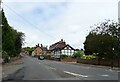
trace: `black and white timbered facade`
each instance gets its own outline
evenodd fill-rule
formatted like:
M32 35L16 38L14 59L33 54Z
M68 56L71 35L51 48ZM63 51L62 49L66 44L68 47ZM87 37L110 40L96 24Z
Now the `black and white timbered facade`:
M50 46L50 51L51 55L57 58L60 58L60 54L61 55L73 56L73 55L75 51L75 49L69 45L67 44L66 46L66 43L62 40Z

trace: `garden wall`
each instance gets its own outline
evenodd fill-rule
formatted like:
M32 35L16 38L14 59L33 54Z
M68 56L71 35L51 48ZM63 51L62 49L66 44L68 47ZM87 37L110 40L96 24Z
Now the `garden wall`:
M108 60L102 59L98 61L98 59L77 59L77 63L90 64L97 65L110 66L111 66L111 64L112 60ZM113 62L113 66L118 67L120 67L120 59L118 63L118 60L114 60Z
M77 62L77 59L73 58L63 58L65 59L61 59L61 61L66 62Z

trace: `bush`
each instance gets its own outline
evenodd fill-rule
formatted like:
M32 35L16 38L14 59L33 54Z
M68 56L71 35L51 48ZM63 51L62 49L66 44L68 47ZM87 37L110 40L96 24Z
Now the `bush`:
M61 57L61 59L67 58L68 56L64 54L63 54L59 57Z
M51 57L51 55L49 54L43 54L40 56L42 56L46 59L50 59Z
M97 57L93 54L94 55L86 55L81 57L81 58L86 59L93 59Z
M42 56L46 59L50 59L51 57L51 55L49 54L37 54L39 55L34 55L34 57L39 58L37 57Z
M9 55L6 53L8 52L2 51L2 57L5 63L8 63L9 61Z
M40 56L42 56L42 54L35 54L34 57L36 57L36 58Z
M80 50L76 51L73 55L73 58L80 58L84 55L84 51L81 51Z

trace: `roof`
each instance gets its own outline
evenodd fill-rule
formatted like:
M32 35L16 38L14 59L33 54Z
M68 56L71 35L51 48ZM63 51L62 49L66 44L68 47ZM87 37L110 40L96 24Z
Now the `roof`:
M51 45L49 49L50 51L54 50L58 50L59 48L59 50L63 49L68 46L72 49L75 50L74 48L73 48L69 45L67 44L66 46L66 42L63 41L63 39L60 39L62 40L56 43Z
M38 48L39 48L43 51L47 51L48 50L47 47L46 47L41 46L40 48L39 44L37 45L36 45L35 49Z
M68 44L61 49L63 49L68 46L73 50L76 50Z
M43 47L41 48L43 51L47 51L48 50L47 47Z
M63 41L63 39L60 39L62 40L56 43L51 45L49 49L49 50L62 49L65 45L66 47L66 42Z

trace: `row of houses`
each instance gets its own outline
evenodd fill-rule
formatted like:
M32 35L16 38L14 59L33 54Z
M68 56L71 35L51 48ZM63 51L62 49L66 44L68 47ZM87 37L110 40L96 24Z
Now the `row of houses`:
M57 58L60 58L60 55L64 55L71 56L73 55L76 49L75 49L68 44L67 45L65 41L62 40L64 39L61 39L61 40L51 45L50 46L49 48L41 46L38 45L40 44L36 45L35 49L32 53L32 56L45 54L49 54L48 53L52 55L50 56L53 56Z

